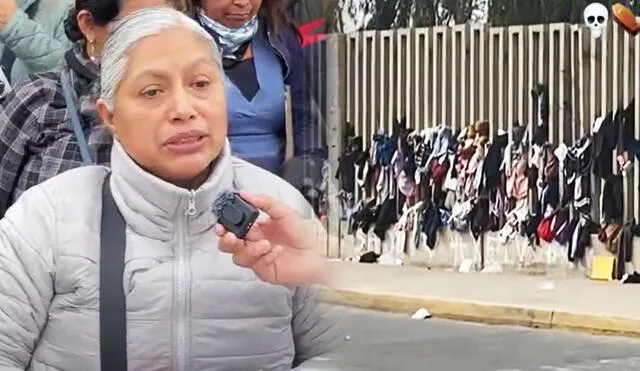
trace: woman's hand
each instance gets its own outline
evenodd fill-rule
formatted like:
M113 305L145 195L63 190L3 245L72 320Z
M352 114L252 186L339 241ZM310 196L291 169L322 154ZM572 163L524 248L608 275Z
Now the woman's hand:
M266 215L261 214L244 239L238 239L233 233L229 232L220 224L215 225L216 233L220 236L219 249L224 252L232 254L234 263L242 267L252 269L261 280L275 284L296 286L315 283L325 284L327 277L325 259L320 256L318 249L325 237L325 232L319 227L321 223L314 223L310 220L305 219L298 213L281 202L264 195L256 195L245 193L239 193L242 198L260 210Z

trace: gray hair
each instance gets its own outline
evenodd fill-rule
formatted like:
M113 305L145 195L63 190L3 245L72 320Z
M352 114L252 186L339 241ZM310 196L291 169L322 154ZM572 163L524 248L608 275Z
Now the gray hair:
M110 28L109 36L103 48L100 65L100 96L110 110L113 106L115 93L126 71L130 51L143 39L150 36L158 35L171 28L180 27L192 32L195 36L203 39L210 45L212 58L221 69L221 57L217 45L212 37L195 21L177 10L167 7L150 7L135 11L119 20Z

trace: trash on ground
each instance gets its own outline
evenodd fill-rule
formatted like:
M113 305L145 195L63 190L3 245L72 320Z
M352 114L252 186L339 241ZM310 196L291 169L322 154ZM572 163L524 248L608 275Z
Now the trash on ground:
M539 288L542 290L553 290L555 289L555 285L553 282L549 281L542 283Z
M461 263L458 271L461 273L469 273L471 270L473 266L474 262L472 259L464 259Z
M420 308L413 314L411 318L417 320L421 320L428 319L432 317L431 313L425 308Z
M496 274L503 273L503 269L501 265L499 264L490 264L492 265L487 265L481 272L481 273L492 274Z
M401 258L388 255L384 255L380 256L378 260L378 264L383 265L391 265L398 266L403 265L403 261Z

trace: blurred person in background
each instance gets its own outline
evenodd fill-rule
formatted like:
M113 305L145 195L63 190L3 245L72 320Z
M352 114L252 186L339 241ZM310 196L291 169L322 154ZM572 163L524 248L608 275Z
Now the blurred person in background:
M328 83L326 79L327 59L327 49L324 41L327 34L335 31L337 26L335 14L337 10L337 0L288 0L287 12L294 21L302 38L303 56L311 91L318 107L320 128L321 143L326 143L327 128L325 118L327 107L326 87ZM323 180L318 190L308 186L309 182L308 178L299 176L300 168L304 168L306 173L313 172L314 167L312 162L304 161L296 165L294 160L285 174L285 178L304 193L308 195L308 200L313 203L315 208L319 210L326 206L326 199L322 199L326 194L328 170L324 165L323 174Z
M314 190L322 184L323 178L322 169L327 155L319 133L318 108L314 99L301 44L301 36L287 14L287 0L190 0L189 7L192 15L214 39L221 49L228 106L229 136L232 152L237 156L288 180L309 199L314 197ZM293 160L285 164L286 136L286 117L285 92L287 85L290 89L291 127L293 142ZM303 188L304 182L308 184L308 189Z
M25 79L29 74L50 71L59 67L64 54L70 45L64 30L64 20L71 5L68 0L0 0L0 105L12 86Z
M71 170L31 188L10 208L0 223L0 283L0 369L112 370L287 370L326 352L344 341L337 308L327 311L315 302L315 284L329 284L327 267L317 250L325 234L317 221L303 217L312 213L309 205L297 191L278 176L232 156L228 142L224 79L219 52L209 34L190 18L171 8L155 7L136 11L116 23L104 47L101 64L101 91L96 106L102 121L114 137L110 167L86 166ZM217 224L211 209L215 199L228 192L236 192L264 213L241 240Z
M333 28L334 19L333 14L335 10L335 4L337 0L289 0L288 11L291 16L295 21L299 31L303 39L302 46L305 47L324 40L325 35L331 32Z
M27 189L62 172L80 166L84 163L108 164L112 140L110 133L100 124L95 110L100 54L106 38L108 26L117 18L141 7L165 5L166 0L76 0L73 8L66 7L67 17L64 23L66 36L74 44L62 57L62 71L31 75L9 93L0 108L0 156L0 218L4 215L8 207ZM78 138L74 130L74 116L77 116L83 138ZM85 159L79 145L84 140L89 144L85 154L90 159ZM70 88L66 98L63 88L65 84Z

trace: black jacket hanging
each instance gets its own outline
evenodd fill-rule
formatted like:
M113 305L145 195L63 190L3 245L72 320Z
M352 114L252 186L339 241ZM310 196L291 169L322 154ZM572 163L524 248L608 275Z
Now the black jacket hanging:
M571 201L576 210L585 213L590 213L591 207L591 193L592 185L590 171L593 163L592 140L591 136L585 136L578 141L567 153L564 164L564 178L566 183L564 197L562 205L566 205L566 202Z
M352 225L353 230L349 233L355 232L356 229L360 228L363 233L367 234L374 223L375 223L376 217L377 205L376 207L374 198L363 205L361 209L353 214L352 217L353 224Z
M619 125L618 136L618 143L617 145L620 151L626 151L630 150L631 146L631 142L636 139L635 130L635 99L632 99L628 106L623 110L620 121Z
M621 280L626 272L625 263L632 262L633 254L633 237L640 237L640 227L633 220L623 226L621 231L621 235L618 241L618 244L616 258L616 262L614 266L614 271L611 277L615 280Z
M593 162L593 172L598 178L606 179L609 175L613 174L613 151L615 150L618 140L618 124L621 118L621 112L619 111L615 116L615 120L612 112L608 112L604 117L602 122L599 128L593 132L593 139L592 148L594 161Z
M508 143L508 134L502 134L504 135L497 136L489 146L483 165L483 170L485 178L485 189L490 191L496 189L499 185L502 174L500 171L500 166L502 163L505 149Z
M355 193L356 175L356 170L355 165L360 153L353 151L349 150L344 152L338 160L338 168L335 175L335 178L340 180L340 189L348 193Z
M474 205L471 210L468 217L470 222L470 231L473 237L477 240L481 234L488 230L490 222L489 207L489 201L488 197L480 197Z
M426 244L431 250L435 249L437 238L437 233L440 228L442 224L441 222L440 213L437 207L430 201L425 201L422 219L421 232L426 235Z
M602 209L601 211L605 224L616 223L621 224L623 220L624 207L623 192L623 179L621 174L609 176L606 180L603 187L601 196L602 198Z
M376 236L380 238L380 240L385 241L386 233L391 226L398 221L398 217L396 209L396 198L387 197L387 198L379 207L376 217L375 225L373 231Z

